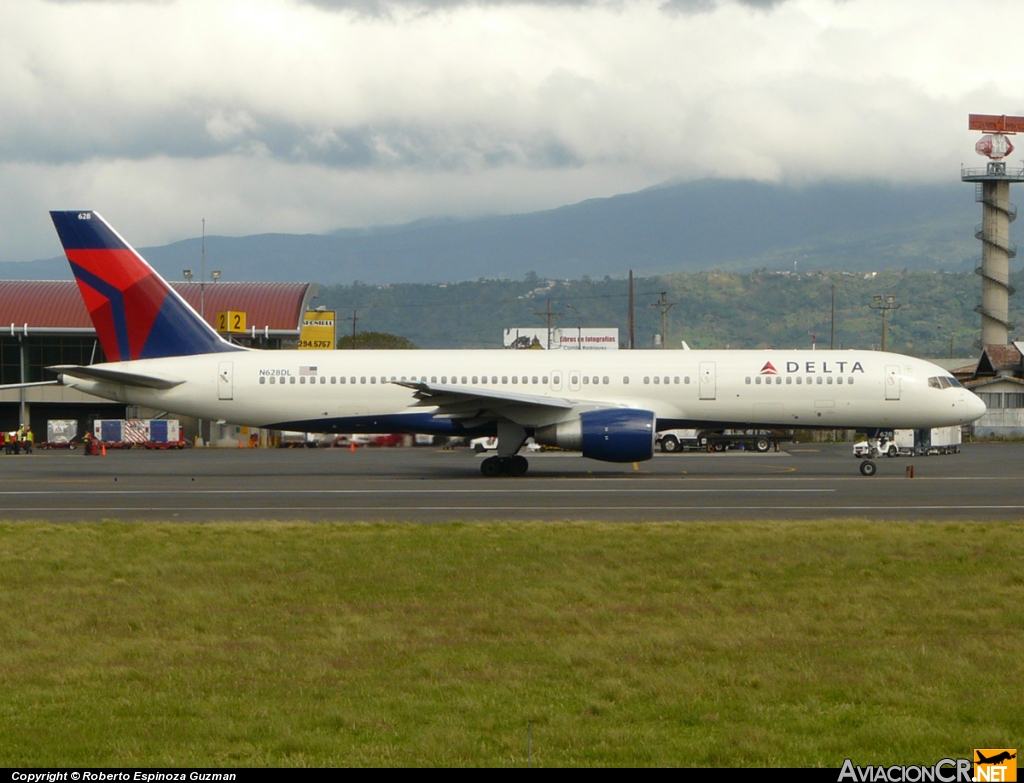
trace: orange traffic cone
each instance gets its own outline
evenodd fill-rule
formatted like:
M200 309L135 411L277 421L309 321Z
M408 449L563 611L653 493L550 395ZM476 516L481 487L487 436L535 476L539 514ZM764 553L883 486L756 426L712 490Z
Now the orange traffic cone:
M101 442L101 456L106 456L106 451L105 442Z
M350 441L350 450L353 454L356 450L356 445L354 441Z

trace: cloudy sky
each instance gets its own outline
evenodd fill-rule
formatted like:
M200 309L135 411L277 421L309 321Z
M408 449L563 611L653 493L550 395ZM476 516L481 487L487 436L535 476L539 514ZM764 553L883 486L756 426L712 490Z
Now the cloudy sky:
M982 166L966 128L968 112L1024 114L1019 78L1024 64L1024 3L1015 0L253 0L21 0L5 4L0 34L0 262L55 256L61 252L46 212L54 208L97 208L135 245L160 244L198 234L203 217L209 233L314 232L435 217L531 211L639 189L671 179L735 177L781 182L869 178L903 181L957 181L960 162Z

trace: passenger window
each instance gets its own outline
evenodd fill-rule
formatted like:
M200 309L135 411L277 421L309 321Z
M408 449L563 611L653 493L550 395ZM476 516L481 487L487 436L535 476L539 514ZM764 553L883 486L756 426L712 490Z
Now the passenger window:
M802 383L802 377L796 377L796 383L799 385L803 384Z
M560 376L553 376L552 381L553 383L557 385L561 383Z
M832 385L833 381L833 379L830 375L827 379L827 383L828 385Z
M462 380L461 381L463 385L464 385L468 383L467 376L462 376Z
M690 378L689 376L685 376L684 379L684 384L686 385L690 384Z
M447 384L447 376L442 376L441 379L441 383L443 384Z
M649 376L645 376L643 380L644 384L649 384L650 382L650 378Z
M266 378L263 376L261 376L259 380L260 385L261 384L265 384L266 382Z
M854 383L854 379L851 375L851 377L848 377L847 382L848 385L852 385Z
M591 379L587 376L583 376L582 380L584 385L588 385Z
M623 379L623 385L628 385L630 381L628 376L624 376Z
M745 383L748 385L752 383L752 381L751 377L747 376L745 379Z
M360 384L364 384L368 381L367 380L365 376L361 376L363 377L360 377Z
M776 385L780 385L782 384L782 380L781 376L777 376L775 381Z
M331 376L331 380L330 381L332 385L336 385L337 383L337 377L335 376Z
M817 376L816 382L818 385L822 385L823 384L823 380L822 376Z
M680 378L679 376L675 376L673 380L673 381L675 385L679 385L680 383Z
M506 376L502 376L501 383L503 384L507 384L508 382L508 377Z
M472 384L477 384L478 382L478 376L472 376Z
M376 376L371 376L370 379L370 383L372 384L376 384L377 381Z
M757 376L754 381L756 385L760 385L762 381L762 380L761 376Z
M512 376L512 384L518 384L518 376Z
M497 384L498 382L498 377L496 376L492 376L491 379L491 383L493 384Z
M533 384L537 384L539 379L538 378L537 376L533 376L532 378L532 382Z
M547 385L549 382L548 376L543 376L541 380L542 385ZM497 382L495 377L495 383Z
M296 382L296 377L291 375L289 379L291 384L295 384Z
M836 379L836 381L838 385L842 385L843 383L843 378L842 376L838 376Z
M791 376L787 376L786 379L786 384L788 385L792 385L793 380Z
M306 382L306 378L305 376L301 376L299 380L300 385L304 385Z
M610 381L608 376L604 376L602 380L602 382L604 385L608 385Z
M653 379L654 384L657 385L660 383L660 378L657 376L656 375Z

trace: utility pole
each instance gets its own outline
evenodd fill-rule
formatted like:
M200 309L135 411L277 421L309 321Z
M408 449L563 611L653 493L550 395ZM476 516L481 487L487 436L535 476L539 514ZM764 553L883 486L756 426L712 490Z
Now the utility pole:
M830 346L830 350L834 350L835 324L835 286L834 282L831 286L831 327Z
M579 311L571 303L567 303L567 308L572 310L576 313L577 317L578 325L577 348L578 350L582 350L582 340L581 329L582 317Z
M357 321L359 320L357 310L353 310L353 317L343 319L352 322L352 337L350 349L355 349L356 347Z
M882 315L882 336L881 351L886 352L886 318L888 310L895 310L900 308L901 304L895 303L896 295L874 295L873 300L874 304L868 304L871 309L879 310Z
M629 270L629 277L628 300L628 309L627 328L628 332L627 339L627 348L633 350L635 345L635 330L634 307L634 296L633 271Z
M661 346L663 350L666 347L667 337L666 333L667 325L666 321L667 313L671 308L675 306L676 302L667 302L667 292L663 290L660 294L660 299L657 303L652 303L651 307L656 307L659 311L661 315Z
M535 312L534 315L543 317L546 319L547 327L547 349L551 350L552 323L554 319L563 315L561 312L553 312L551 309L552 300L548 299L547 302L547 306L545 311Z

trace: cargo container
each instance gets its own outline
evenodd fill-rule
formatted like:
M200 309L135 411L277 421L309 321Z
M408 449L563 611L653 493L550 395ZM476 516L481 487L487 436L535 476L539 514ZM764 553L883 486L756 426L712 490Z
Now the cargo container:
M62 448L75 449L76 443L78 424L77 420L47 420L47 437L45 442L38 445L42 448Z

